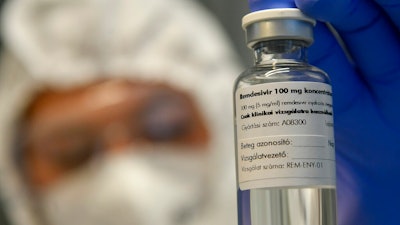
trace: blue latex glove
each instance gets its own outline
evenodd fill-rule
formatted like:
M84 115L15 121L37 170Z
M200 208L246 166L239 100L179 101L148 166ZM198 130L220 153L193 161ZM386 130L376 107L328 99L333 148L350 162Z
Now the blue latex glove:
M400 44L400 1L394 0L296 0L296 4L303 12L317 19L330 22L341 37L354 63L350 62L334 37L323 23L318 24L315 31L315 44L310 48L309 55L310 63L319 67L329 73L332 80L334 95L335 121L335 132L337 156L339 225L400 225L400 219Z

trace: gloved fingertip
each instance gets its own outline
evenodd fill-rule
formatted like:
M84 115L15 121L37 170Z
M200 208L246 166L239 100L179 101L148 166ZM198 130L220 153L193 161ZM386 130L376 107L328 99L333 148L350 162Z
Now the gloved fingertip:
M334 6L335 2L334 1L316 0L295 0L295 3L297 7L298 8L304 13L309 16L319 20L322 21L330 21L332 16L332 10Z
M252 12L261 10L279 8L295 8L296 6L294 0L248 0L248 2L250 9Z
M319 0L295 0L295 3L298 8L304 10L312 10L312 9L314 6Z

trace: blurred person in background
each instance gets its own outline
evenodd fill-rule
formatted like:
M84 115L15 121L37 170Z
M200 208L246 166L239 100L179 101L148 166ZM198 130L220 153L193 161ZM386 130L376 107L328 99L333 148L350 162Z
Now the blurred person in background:
M0 58L0 201L4 203L5 215L0 208L0 224L30 225L85 224L235 224L233 149L231 137L231 82L240 72L225 39L208 14L190 1L73 1L50 0L31 1L12 0L4 10L2 34L5 38L5 51ZM397 105L392 103L396 93L399 46L398 38L399 16L397 2L388 0L364 1L345 1L322 0L317 1L297 0L298 6L307 14L323 21L329 21L337 30L349 50L344 54L342 47L322 23L317 24L314 44L310 49L310 62L322 68L331 75L334 90L336 143L338 168L338 212L340 224L397 224L397 204L398 150L396 142L398 136L397 115ZM236 14L226 10L223 1L200 0L212 6L218 5L227 18ZM240 29L240 23L225 18L225 25L229 24Z
M240 69L226 39L212 17L194 2L181 0L101 0L12 0L5 5L2 18L2 31L5 48L1 56L0 73L0 197L3 201L7 219L13 225L105 225L236 224L236 217L231 94L232 82Z

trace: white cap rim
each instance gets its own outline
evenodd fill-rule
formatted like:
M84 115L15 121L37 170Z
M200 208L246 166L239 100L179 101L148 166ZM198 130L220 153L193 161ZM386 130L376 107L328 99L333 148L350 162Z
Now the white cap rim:
M289 19L300 20L308 22L315 26L316 22L315 20L309 17L302 13L299 9L293 8L285 8L283 9L270 9L253 12L248 14L243 17L242 21L242 25L243 29L244 29L251 24L261 21L271 20L284 19Z

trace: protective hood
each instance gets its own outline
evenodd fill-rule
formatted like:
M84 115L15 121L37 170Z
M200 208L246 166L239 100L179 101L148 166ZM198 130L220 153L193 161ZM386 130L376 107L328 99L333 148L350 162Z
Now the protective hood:
M19 117L36 92L46 85L58 88L66 88L109 77L124 77L129 79L159 81L179 88L192 94L203 113L218 151L213 151L213 168L214 184L209 211L207 224L234 224L236 220L233 140L231 90L235 76L240 73L240 69L226 39L212 17L191 1L171 0L149 0L143 1L127 0L12 0L5 5L2 20L2 32L6 51L2 55L0 67L0 194L4 200L6 209L11 220L17 225L34 225L39 224L35 218L34 207L29 201L28 192L24 187L18 174L14 158L18 144L16 129Z

